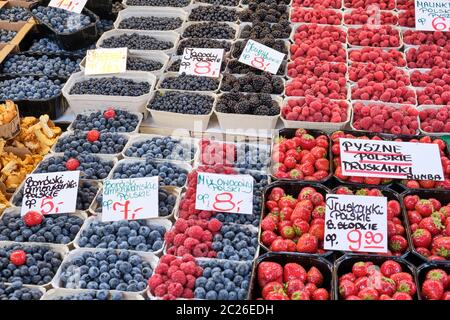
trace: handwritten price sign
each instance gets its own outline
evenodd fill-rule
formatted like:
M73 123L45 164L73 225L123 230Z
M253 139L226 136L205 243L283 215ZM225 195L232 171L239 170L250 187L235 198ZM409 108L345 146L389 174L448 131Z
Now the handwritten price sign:
M424 1L420 0L415 0L415 24L417 30L434 31L439 31L446 32L450 31L450 2L445 0L428 0Z
M80 173L80 171L69 171L67 172L46 173L38 174L32 174L27 176L24 184L22 205L21 212L21 216L25 215L29 211L37 211L44 215L66 213L72 213L76 211L76 206Z
M244 64L254 67L254 68L269 72L276 75L280 66L283 61L285 54L272 49L253 40L248 40L248 41L238 61Z
M195 48L185 48L183 54L180 64L179 74L185 73L189 75L203 76L210 77L219 77L221 68L222 61L224 53L224 49Z
M346 176L352 176L373 177L393 179L424 180L444 181L443 171L438 144L416 143L390 141L368 140L339 138L342 172Z
M158 217L159 208L158 177L151 177L147 178L126 179L110 180L106 180L103 187L103 197L101 221L105 222L108 221L131 220L145 219Z
M87 50L86 61L85 74L88 75L101 74L122 73L126 71L127 63L127 48L110 48L106 49Z
M69 11L80 14L82 11L87 2L87 0L51 0L48 5L49 7L53 7L66 10Z
M387 253L387 197L379 197L328 194L326 198L325 225L325 235L324 250L331 250L350 251L359 252L368 252Z
M198 210L203 210L221 212L245 214L253 214L253 177L249 175L227 175L198 172L197 193L195 207Z

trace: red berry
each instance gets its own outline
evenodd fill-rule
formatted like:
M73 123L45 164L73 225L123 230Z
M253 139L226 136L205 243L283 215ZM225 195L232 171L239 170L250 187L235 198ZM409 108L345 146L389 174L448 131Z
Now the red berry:
M14 250L10 255L10 259L11 263L17 266L20 266L25 264L26 262L26 255L25 251L21 250Z
M71 159L68 159L65 166L66 166L67 170L72 171L73 171L77 170L80 165L80 163L77 159L73 158L69 158Z
M109 109L105 111L103 115L104 115L104 118L108 119L115 118L116 114L115 110L111 108L109 108Z
M87 137L86 135L88 141L90 142L94 142L99 140L100 136L100 132L96 130L91 130L87 133Z
M30 227L41 224L43 220L43 216L41 213L34 211L29 211L23 216L23 220L25 224L29 227Z

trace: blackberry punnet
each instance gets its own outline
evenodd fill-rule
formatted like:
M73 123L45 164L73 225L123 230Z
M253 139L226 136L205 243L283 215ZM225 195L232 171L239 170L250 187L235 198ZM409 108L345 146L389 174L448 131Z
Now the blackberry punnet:
M130 157L162 159L182 161L191 161L194 157L195 151L195 147L188 141L168 136L169 137L163 137L155 136L142 141L135 142L123 152L125 156Z
M187 26L182 35L185 38L198 38L221 39L234 39L236 31L233 27L225 23L213 22L204 22L200 23L197 23Z
M235 7L239 5L239 1L237 0L199 0L198 2L210 4L215 5L228 6Z
M123 293L115 291L101 290L94 290L90 291L82 292L68 295L60 295L56 294L56 296L52 296L51 300L68 300L72 301L73 300L78 301L107 300L114 300L118 301L121 300L125 300Z
M120 96L139 96L147 94L150 92L150 84L147 82L137 82L133 80L128 79L113 77L110 78L104 77L102 78L93 78L75 83L71 89L69 94L74 95L76 94L81 95L97 95Z
M250 72L260 75L265 71L263 71L255 68L251 66L246 65L238 61L238 59L233 59L228 62L227 68L228 68L227 72L234 74L246 74ZM286 65L287 65L286 61L283 61L280 66L278 70L277 75L283 76L285 74L286 70Z
M280 108L277 102L272 100L270 94L253 94L231 93L224 93L220 98L215 109L219 112L227 113L246 114L256 115L275 116L280 113Z
M46 76L38 78L38 77L29 76L27 77L17 77L0 81L0 100L38 100L49 99L54 97L60 95L62 86L63 85L59 79L53 80L46 77Z
M248 8L239 13L239 17L241 21L246 22L263 22L276 23L282 21L288 21L289 17L289 12L288 8L286 4L278 4L278 5L274 3L270 4L262 3L258 4L254 3L249 3Z
M262 39L259 39L257 42L262 44L279 52L286 54L288 53L288 49L286 43L282 40L278 40L271 38L266 38ZM239 40L234 43L232 51L232 55L233 57L238 59L241 55L244 49L247 44L248 40Z
M132 132L136 130L139 124L139 120L138 116L127 111L117 110L111 108L105 111L96 111L84 114L78 114L72 124L72 129L85 131L96 130L103 132Z
M4 8L0 9L0 20L8 21L13 22L25 21L29 20L31 16L26 8L18 7L13 7L11 8Z
M121 152L128 141L128 137L121 134L108 132L102 133L95 130L92 130L87 132L83 131L77 131L59 138L55 146L55 152L75 151L79 154L117 154Z
M215 5L211 6L200 6L196 8L193 8L188 18L189 21L225 21L232 22L237 20L237 14L236 9L233 9Z
M24 287L21 280L17 280L7 286L2 281L0 284L0 300L21 300L25 301L34 300L39 300L43 294L40 290L36 288L32 288Z
M16 36L17 32L15 31L10 30L0 29L0 43L7 43L9 42Z
M179 42L176 53L179 55L182 55L184 51L184 48L213 48L222 49L226 52L230 51L231 45L230 43L224 40L219 40L199 38L188 38L190 39L186 39Z
M187 75L184 73L176 76L164 78L160 84L160 88L165 89L181 90L196 91L213 91L217 90L219 86L219 82L217 79L208 77L203 77L191 75Z
M132 17L126 18L120 22L119 27L121 29L147 30L162 30L160 31L174 30L182 26L183 20L178 17L167 17L145 16L134 16Z
M171 91L162 93L160 92L156 92L155 96L148 106L151 110L165 111L170 112L185 114L200 115L205 115L210 113L212 109L214 101L214 98L210 96L192 93L188 93Z
M224 74L221 86L222 91L257 93L280 94L284 91L284 86L282 78L274 76L272 74L264 72L260 76L253 73L249 73L244 76L237 78L236 76L229 74Z
M65 10L57 8L51 7L38 6L31 11L37 19L49 25L59 33L72 33L82 29L87 26L94 22L88 15L75 13Z
M134 33L132 34L122 34L118 36L113 36L109 38L103 40L100 46L103 48L115 48L126 47L132 50L166 50L170 49L175 45L169 41L158 40L152 36L144 35Z
M285 39L289 38L292 29L289 22L284 20L277 23L272 24L267 22L256 22L252 24L248 25L244 25L241 30L240 38L244 38L245 39L249 38L254 39L263 39L267 37L272 37L276 39Z
M191 1L192 0L128 0L127 3L128 6L143 6L170 7L185 7L189 5Z

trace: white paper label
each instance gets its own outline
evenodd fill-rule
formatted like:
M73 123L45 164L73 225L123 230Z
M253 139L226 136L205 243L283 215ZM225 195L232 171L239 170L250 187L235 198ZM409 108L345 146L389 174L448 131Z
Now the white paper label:
M326 199L325 224L325 234L324 249L328 250L387 253L387 197L381 197L346 195L327 194Z
M103 197L101 221L138 220L158 217L159 207L159 187L158 176L154 177L139 178L127 179L105 180L103 188Z
M22 217L29 211L36 211L44 215L68 213L74 213L76 210L80 171L68 171L66 172L45 173L31 174L26 177L25 183L23 189L23 195L21 211Z
M444 177L438 145L429 143L400 142L392 141L369 140L340 138L340 149L342 173L345 176L375 177L393 179L426 180L443 181Z
M196 199L195 209L199 210L203 210L230 213L247 214L253 214L253 177L249 175L228 175L199 172L198 175Z
M106 49L102 49L88 50L86 56L85 75L105 74L120 73L126 72L127 62L127 48L108 48Z
M224 54L224 49L196 48L185 48L183 54L180 64L179 74L186 73L187 75L191 75L211 77L215 78L220 76L221 67L222 61Z
M62 9L76 13L80 14L82 11L87 2L87 0L51 0L48 5L49 7L53 7Z
M238 61L244 64L254 67L254 68L269 72L276 75L280 66L283 61L285 54L282 53L268 47L257 42L253 40L248 40L248 41Z
M415 0L415 25L417 30L434 31L439 31L446 32L450 31L450 1L446 0Z

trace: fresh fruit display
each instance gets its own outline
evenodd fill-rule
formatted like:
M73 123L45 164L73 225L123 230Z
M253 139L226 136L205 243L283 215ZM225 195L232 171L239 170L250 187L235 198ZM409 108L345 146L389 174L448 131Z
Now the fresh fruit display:
M348 74L348 79L356 83L361 86L365 85L369 82L374 81L378 83L390 83L390 81L394 81L398 83L398 86L410 85L410 79L408 74L403 70L389 63L376 63L352 63L349 69Z
M73 133L61 136L55 146L55 152L62 153L60 152L71 151L75 157L79 154L118 154L124 149L125 145L128 141L128 137L118 133L113 133L107 132L101 133L96 129L85 132L81 131L76 131Z
M311 95L304 98L293 98L289 99L282 109L282 117L287 120L294 121L321 122L329 122L336 123L345 122L348 120L350 111L348 103L343 100L332 100L328 98L313 98Z
M282 94L284 90L284 83L282 77L273 76L271 73L265 72L260 75L255 74L251 72L240 77L230 74L224 74L220 88L223 92L238 91L248 93L257 93L278 94Z
M403 40L406 45L437 45L443 48L448 42L448 37L447 32L436 31L432 32L428 31L419 31L412 29L407 29L402 32Z
M396 14L390 11L375 11L370 9L366 9L362 7L358 7L355 9L344 12L344 23L348 25L397 25L399 18Z
M181 27L183 20L178 17L167 17L145 16L134 16L123 19L119 24L119 29L145 30L154 30L167 31L174 30Z
M5 285L5 283L0 283L0 300L27 300L25 301L34 300L39 300L43 294L39 289L33 288L24 287L22 281L18 280L13 282L9 285Z
M185 28L182 35L185 38L196 38L219 39L234 39L236 33L235 29L226 23L214 22L202 22L198 23L192 24Z
M338 187L333 190L334 194L349 195L374 196L381 197L387 197L387 222L388 252L381 255L394 256L400 256L404 254L409 250L409 246L406 234L403 209L400 203L398 195L394 192L386 189L370 188L360 188L348 185L344 185Z
M234 93L232 92L223 94L219 99L216 106L216 111L221 113L242 114L246 114L262 116L275 116L279 115L280 111L280 107L277 101L272 100L272 98L269 93L257 94L250 94Z
M89 112L85 114L78 114L72 123L72 127L74 130L87 131L96 130L100 132L133 132L138 128L139 122L138 116L127 111L115 109L111 107L105 111Z
M177 52L176 50L177 55L182 55L184 51L185 48L213 48L222 49L226 52L230 51L231 47L231 43L229 41L223 40L210 39L202 38L189 38L180 41L177 47Z
M95 22L92 17L83 13L79 14L58 8L41 6L37 6L37 7L31 10L32 14L40 21L50 26L59 33L64 34L69 34L75 32L84 28Z
M288 21L283 20L276 23L260 22L254 22L251 24L242 25L240 33L239 38L248 39L262 39L270 37L277 39L285 39L289 38L292 29Z
M265 209L267 213L263 218L261 222L261 235L260 242L271 251L278 252L296 252L312 254L322 254L326 252L323 249L325 214L325 204L324 200L327 189L320 187L308 187L301 185L296 186L295 192L287 193L283 188L283 184L280 183L275 185L270 189L266 191L265 198ZM295 185L289 185L292 189Z
M205 6L200 6L193 8L189 15L188 20L191 21L225 21L232 22L237 20L237 13L236 9L228 8L215 5L211 6Z
M426 198L410 192L403 197L403 203L406 209L411 232L411 237L415 251L423 257L429 260L450 260L450 221L448 218L448 213L450 209L450 202L446 201L440 201L432 196Z
M166 77L161 81L159 85L161 89L181 90L194 91L216 91L219 87L219 80L212 78L189 75L182 73L181 75Z
M17 7L13 7L9 8L4 8L0 9L0 20L12 22L16 22L25 21L29 20L31 16L30 17L29 11L25 9L27 8Z
M282 3L283 4L272 3L268 4L264 2L260 3L249 3L248 7L243 10L239 13L239 17L240 21L245 22L267 22L271 23L290 19L289 18L289 13L286 4Z
M431 68L435 67L444 68L450 68L450 46L446 44L443 48L437 45L431 44L429 45L421 45L417 48L413 47L407 50L405 53L407 61L407 66L410 68Z
M127 34L129 33L125 33L117 36L112 36L105 39L101 42L100 47L105 48L117 48L126 47L133 50L166 50L170 49L174 47L174 43L169 41L159 40L154 37L147 35L135 33Z
M306 268L300 263L288 262L283 265L279 263L270 261L263 261L258 264L256 277L260 290L257 300L331 300L332 296L329 283L326 283L325 276L317 267L313 266ZM331 277L327 274L327 278Z
M435 84L441 86L443 86L450 83L450 73L448 69L436 67L434 67L430 70L425 71L413 70L410 75L412 85L416 87L426 87L430 84Z
M75 83L70 90L70 95L97 95L120 96L129 96L133 97L142 95L150 93L150 84L147 82L137 82L133 80L128 79L113 77L110 78L104 77L102 78L93 78Z
M128 157L160 159L183 161L189 162L193 160L196 150L196 148L193 141L167 136L156 136L138 141L133 143L124 150L124 155Z
M440 268L430 266L420 271L424 275L424 279L420 284L419 291L421 298L427 300L450 300L450 294L449 279L448 268Z
M428 133L445 132L450 133L450 106L441 106L443 107L430 108L420 110L419 114L420 122L420 129Z
M397 50L393 49L384 49L373 47L364 47L360 49L353 49L349 50L349 60L353 62L372 63L376 64L383 63L389 63L395 66L400 67L406 67L406 59L403 53Z
M272 157L271 172L274 177L280 179L301 180L322 181L327 179L330 171L329 148L329 141L328 137L320 132L316 133L301 129L297 129L290 134L287 130L284 136L282 131L272 147Z
M180 92L173 91L167 92L157 91L148 106L149 109L159 111L163 111L181 114L198 115L205 115L211 113L215 99L212 96L194 93Z
M375 5L379 7L379 9L384 10L392 10L394 9L396 5L395 0L344 0L344 7L347 8L364 8L368 9L371 5Z
M366 261L356 261L359 259L354 257L355 262L343 268L338 265L337 271L339 278L337 282L338 285L339 299L346 300L413 300L417 299L417 285L413 274L406 266L401 264L395 260L376 260L373 262L369 259ZM347 263L351 262L343 260Z
M336 10L326 8L320 5L318 5L311 9L298 7L300 8L294 8L291 14L291 21L293 22L316 23L321 24L336 25L340 25L342 20L342 13Z
M7 79L0 81L0 100L9 100L18 101L26 99L30 100L51 99L61 94L62 82L58 79L52 80L45 76L44 77L32 76L23 76L21 77Z

